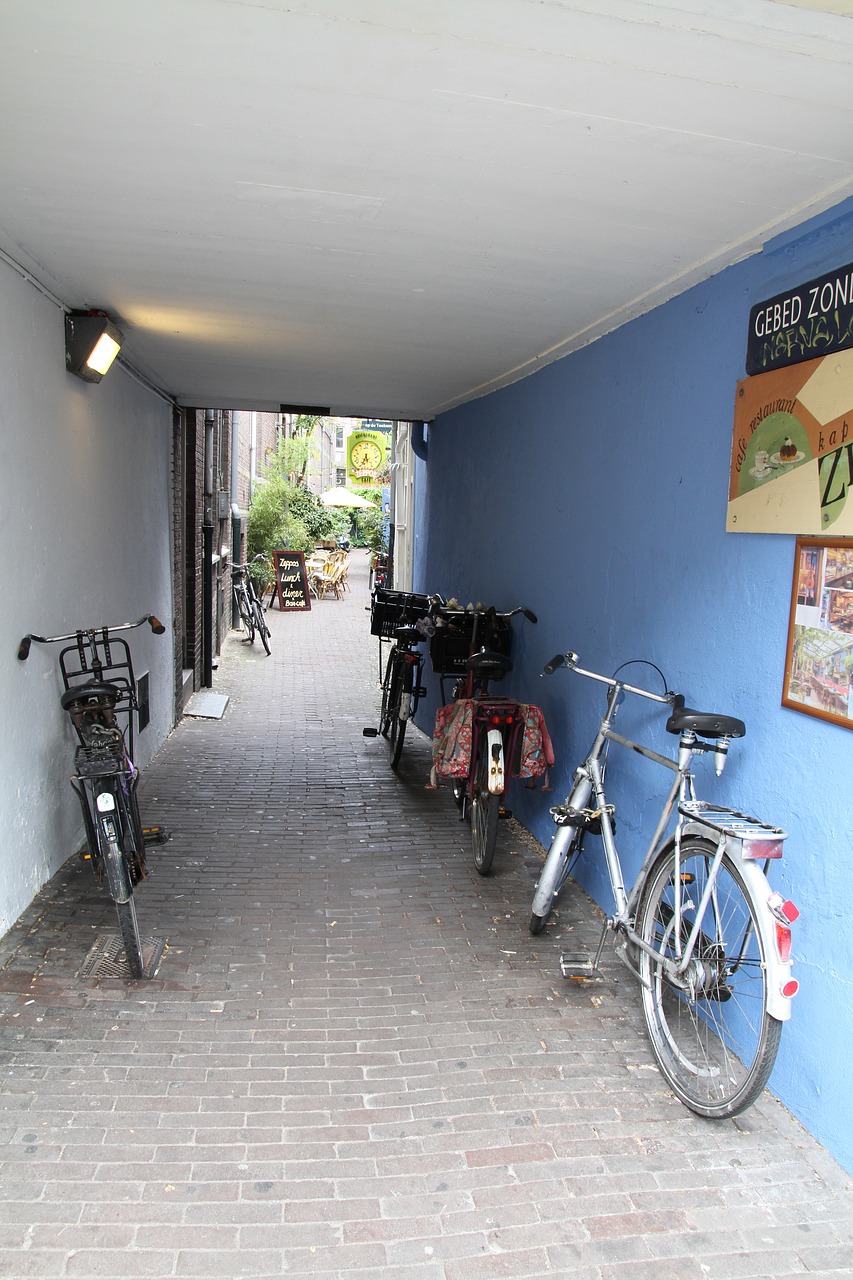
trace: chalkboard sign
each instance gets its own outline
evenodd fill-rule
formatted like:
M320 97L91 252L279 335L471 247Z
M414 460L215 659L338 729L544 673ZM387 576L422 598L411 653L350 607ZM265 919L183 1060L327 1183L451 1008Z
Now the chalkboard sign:
M276 590L280 610L311 610L309 587L303 552L276 549L273 553L276 579Z

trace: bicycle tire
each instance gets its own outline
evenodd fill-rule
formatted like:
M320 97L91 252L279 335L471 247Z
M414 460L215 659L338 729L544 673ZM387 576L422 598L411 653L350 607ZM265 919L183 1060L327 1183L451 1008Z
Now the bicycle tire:
M268 657L271 653L270 638L270 631L265 619L263 607L259 599L256 596L252 602L255 625L258 634Z
M762 936L757 924L759 909L734 859L724 853L694 954L699 963L701 990L691 996L665 979L662 964L641 950L638 956L643 1012L652 1049L661 1072L677 1097L691 1110L705 1118L721 1119L736 1116L755 1101L769 1078L779 1046L782 1023L767 1012L767 975ZM649 871L640 896L636 932L643 941L674 956L676 863L674 843L670 841ZM717 845L701 836L682 839L678 877L688 894L681 904L680 938L684 942L695 919L694 903L700 902Z
M138 979L144 977L144 962L134 899L131 897L127 902L115 904L126 958L131 972L131 976Z
M553 839L538 879L528 926L531 935L538 936L545 927L557 898L567 879L571 865L581 850L583 834L582 828L558 828ZM561 833L568 830L570 834L569 842L565 844L565 838L559 839Z
M389 747L390 767L394 772L398 769L406 733L407 719L401 716L401 703L403 695L406 691L406 684L411 678L411 667L403 668L403 664L399 664L392 685L390 704Z
M500 804L500 797L488 791L488 777L489 761L485 746L481 745L474 767L474 772L470 810L471 835L474 866L481 876L489 875L493 862L496 843Z
M241 583L237 589L237 596L238 610L242 625L249 642L253 644L255 631L255 625L253 613L245 586Z
M386 665L382 686L382 699L380 715L380 729L382 736L387 737L390 729L392 700L392 684L396 675L398 649L394 644L389 654Z
M126 854L117 837L121 831L121 819L116 807L109 822L99 817L97 824L97 833L101 856L106 873L105 877L116 909L126 960L133 978L142 978L144 969L142 947L133 897L131 868ZM117 882L122 881L123 891L120 897Z

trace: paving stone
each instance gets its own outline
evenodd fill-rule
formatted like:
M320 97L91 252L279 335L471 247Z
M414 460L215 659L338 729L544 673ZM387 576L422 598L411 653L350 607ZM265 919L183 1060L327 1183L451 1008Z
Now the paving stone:
M145 983L75 976L97 932L112 929L111 904L73 856L0 946L0 1139L0 1274L49 1280L71 1277L312 1277L354 1280L753 1280L765 1276L853 1277L853 1198L849 1179L768 1093L737 1123L711 1124L689 1114L664 1088L645 1039L635 985L611 956L595 984L564 983L558 957L570 930L573 949L595 948L602 915L579 890L569 889L545 935L531 939L526 923L541 850L516 822L501 823L494 875L483 880L471 866L468 832L446 791L427 792L430 739L411 726L398 776L388 768L387 743L360 735L378 716L376 640L368 634L365 558L354 552L351 594L301 614L270 613L274 656L265 659L235 638L225 643L214 681L230 699L222 720L183 719L145 771L139 788L143 816L170 829L170 842L150 849L151 875L136 895L142 931L168 939L157 977Z

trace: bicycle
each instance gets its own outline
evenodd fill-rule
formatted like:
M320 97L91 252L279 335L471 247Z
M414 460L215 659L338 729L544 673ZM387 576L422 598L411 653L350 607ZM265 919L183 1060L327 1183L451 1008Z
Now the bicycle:
M31 645L73 642L61 650L58 661L64 689L59 702L71 720L77 740L71 785L81 805L89 857L99 884L105 879L117 913L126 961L132 977L145 977L145 964L134 899L134 887L147 876L145 861L146 834L141 822L137 801L138 771L132 761L133 739L133 713L140 711L129 645L114 634L148 624L156 635L166 630L154 615L146 615L136 622L82 629L52 638L30 634L21 639L17 657L24 662L29 656ZM162 839L159 829L152 829L152 835Z
M433 668L440 676L442 702L445 703L444 677L453 674L461 675L454 688L452 700L438 710L434 740L435 775L451 778L455 803L460 809L460 819L470 818L473 863L479 875L486 876L492 871L500 816L511 816L503 804L511 776L532 777L554 762L548 739L547 758L534 745L524 754L523 744L535 733L547 735L539 709L490 692L489 683L503 678L513 669L509 652L512 638L511 619L520 613L534 624L537 616L524 607L499 614L494 608L453 612L444 607L437 612L434 633L430 642L430 656Z
M267 624L263 604L256 591L248 563L233 563L232 568L232 593L235 610L240 619L248 643L253 643L256 631L260 637L267 656L271 653L269 628ZM254 557L252 564L267 559L260 554Z
M417 647L429 636L429 624L425 622L434 607L434 598L412 593L389 591L379 588L371 596L371 633L380 637L380 673L382 681L382 698L379 728L365 727L362 732L365 737L384 736L388 741L391 770L396 771L400 762L408 721L415 713L420 698L427 693L420 680L423 656ZM393 643L382 674L382 639L391 639Z
M600 834L616 912L605 920L595 959L561 955L563 976L587 977L597 971L608 931L617 936L616 953L639 980L644 1020L657 1065L677 1097L690 1109L705 1118L732 1118L752 1104L767 1082L777 1054L783 1022L791 1017L791 1002L800 985L791 975L791 926L800 913L791 901L771 889L766 877L770 860L781 858L786 832L739 811L697 800L691 765L694 757L713 752L716 774L722 774L731 741L745 735L745 724L738 718L688 709L683 696L668 691L662 675L664 694L655 693L618 679L622 666L611 677L580 668L578 655L570 651L549 661L542 674L550 674L561 666L608 686L607 704L590 751L575 772L568 800L550 810L557 826L535 889L529 932L539 934L580 853L586 832ZM610 742L636 752L675 774L633 887L626 891L615 839L615 807L607 801L604 778ZM670 707L666 730L680 738L676 760L617 733L613 727L618 708L627 693ZM675 806L675 830L666 835Z

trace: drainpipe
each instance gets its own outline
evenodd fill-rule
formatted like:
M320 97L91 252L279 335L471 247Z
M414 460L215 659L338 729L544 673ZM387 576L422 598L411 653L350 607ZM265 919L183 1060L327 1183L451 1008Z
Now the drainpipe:
M428 458L428 423L423 421L414 421L411 425L411 448L415 455L421 460L426 463Z
M235 410L232 414L231 447L231 473L230 482L231 504L231 533L232 563L242 561L242 536L243 514L239 506L239 453L241 413ZM239 623L239 611L232 592L232 627Z
M202 574L202 687L211 688L213 681L213 540L214 536L213 513L213 447L215 414L211 408L205 411L204 460L204 500L202 534L203 555Z

